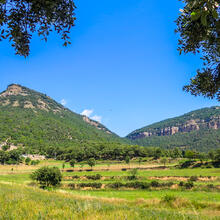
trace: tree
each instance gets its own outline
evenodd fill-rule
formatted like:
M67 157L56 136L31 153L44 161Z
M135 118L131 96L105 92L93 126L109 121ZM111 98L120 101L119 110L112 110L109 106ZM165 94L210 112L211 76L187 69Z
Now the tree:
M126 156L125 159L126 164L130 164L130 157L128 156Z
M90 158L87 162L87 163L91 168L91 170L93 166L94 167L96 163L95 159L94 158Z
M185 7L180 11L182 12L176 22L177 26L176 32L180 33L179 45L178 49L180 53L202 53L202 59L204 62L204 68L201 70L197 70L197 74L192 80L191 78L191 83L183 88L186 91L196 96L200 95L211 98L211 99L216 98L220 101L220 12L219 1L215 0L183 0Z
M167 162L167 158L162 158L161 161L162 164L163 162L164 166L164 168Z
M25 164L28 165L30 165L28 164L32 161L31 160L28 156L25 160Z
M77 160L73 159L70 161L70 166L74 168L76 161Z
M63 45L66 46L70 44L69 37L70 30L74 25L76 20L74 10L75 12L76 6L72 0L46 0L48 1L40 0L0 0L0 40L7 39L12 42L11 46L15 48L16 54L26 57L30 54L30 43L32 36L35 32L46 41L51 31L54 31L58 33L64 41Z
M40 168L31 174L31 179L38 182L42 188L49 187L53 186L53 187L61 185L60 184L62 179L62 175L60 171L57 167L51 167L53 168L47 167L44 167Z

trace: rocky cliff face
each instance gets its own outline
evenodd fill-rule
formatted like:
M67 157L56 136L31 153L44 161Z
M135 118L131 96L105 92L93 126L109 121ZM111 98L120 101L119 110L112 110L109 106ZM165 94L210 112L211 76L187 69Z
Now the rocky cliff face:
M172 126L162 128L158 128L150 129L150 128L145 131L137 132L133 132L130 136L129 134L129 139L135 140L138 139L154 136L170 136L181 132L182 133L190 132L193 131L197 131L203 128L208 129L214 129L216 130L220 128L220 116L215 116L205 120L201 119L197 119L189 120L182 124L176 124Z

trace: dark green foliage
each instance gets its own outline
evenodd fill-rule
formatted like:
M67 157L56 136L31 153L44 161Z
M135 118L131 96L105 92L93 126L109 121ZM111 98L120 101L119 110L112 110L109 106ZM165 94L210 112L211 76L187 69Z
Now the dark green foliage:
M98 183L94 182L96 183L81 183L77 185L79 188L92 187L93 188L100 189L102 187L102 183Z
M71 177L73 178L71 179L79 179L81 177L77 175L75 175Z
M100 174L96 174L96 175L85 176L87 179L92 180L100 180L102 176Z
M91 168L95 166L96 162L94 158L90 158L87 162L88 164Z
M41 162L38 160L32 160L31 163L31 165L35 165L34 166L39 164Z
M172 195L166 195L162 198L162 202L167 203L168 203L168 204L176 201L177 197Z
M193 188L194 185L192 181L191 183L190 181L186 183L185 182L184 186L186 189L190 189Z
M178 27L176 31L180 34L179 49L180 53L202 53L202 58L201 58L204 62L204 68L197 71L197 75L192 79L190 85L184 87L184 91L185 90L195 96L200 95L211 98L217 98L220 102L220 36L219 32L220 28L220 12L219 1L213 0L183 0L184 5L184 9L179 17L176 22Z
M74 168L76 161L77 160L73 159L70 161L70 166Z
M128 179L131 180L136 180L137 178L138 173L138 169L136 168L132 169L130 172L130 176L128 176Z
M12 40L12 45L15 49L16 53L25 57L29 55L30 51L30 44L32 36L35 32L46 41L50 32L54 31L58 33L64 41L64 46L70 43L69 39L70 29L74 26L75 20L75 16L74 12L76 7L72 0L49 0L45 1L33 0L8 0L10 1L0 0L0 40L7 39Z
M152 181L150 185L153 187L159 187L160 185L161 184L157 181Z
M179 184L180 187L184 187L186 189L192 189L194 187L194 183L191 181L185 182L181 181Z
M31 179L38 182L42 188L54 186L53 187L59 186L61 182L62 178L62 175L60 171L57 167L51 167L53 168L47 167L42 167L32 173L31 175Z
M196 176L191 176L189 180L191 182L196 182L198 179L198 177Z
M21 151L19 150L13 150L8 152L2 151L0 151L0 164L4 164L2 165L6 164L10 165L11 164L18 164L22 162L21 153Z
M25 164L28 165L30 164L31 160L28 156L25 160Z

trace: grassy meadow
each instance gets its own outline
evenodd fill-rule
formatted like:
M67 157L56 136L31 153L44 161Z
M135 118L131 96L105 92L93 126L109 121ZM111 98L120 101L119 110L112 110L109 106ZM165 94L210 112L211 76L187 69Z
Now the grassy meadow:
M216 168L211 168L177 169L175 166L178 161L173 161L165 166L159 163L151 162L124 164L120 162L100 162L92 169L85 165L83 167L77 164L73 169L67 162L63 168L63 161L45 160L36 166L18 165L5 165L0 166L0 219L173 219L220 219L220 169ZM35 183L30 179L30 173L42 166L58 166L62 171L63 178L61 186L55 189L43 190ZM135 176L131 178L133 168L137 168Z

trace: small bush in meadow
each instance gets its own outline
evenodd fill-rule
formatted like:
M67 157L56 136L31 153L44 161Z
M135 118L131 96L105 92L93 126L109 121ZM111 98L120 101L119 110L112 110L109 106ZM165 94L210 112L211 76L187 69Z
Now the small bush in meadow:
M102 176L99 174L94 175L86 176L87 179L94 180L100 180Z
M176 201L177 197L172 195L165 195L162 199L161 201L165 203L171 203L175 201Z
M191 176L189 180L191 182L196 182L198 179L198 177L196 176Z
M82 183L78 184L78 187L81 188L90 187L98 189L102 187L102 183Z
M60 171L57 167L51 167L53 168L47 167L42 167L40 168L31 174L31 179L39 183L42 188L54 186L53 187L59 186L61 182L62 178L62 175Z
M159 182L155 180L156 181L152 181L150 185L153 187L160 187L160 183Z

